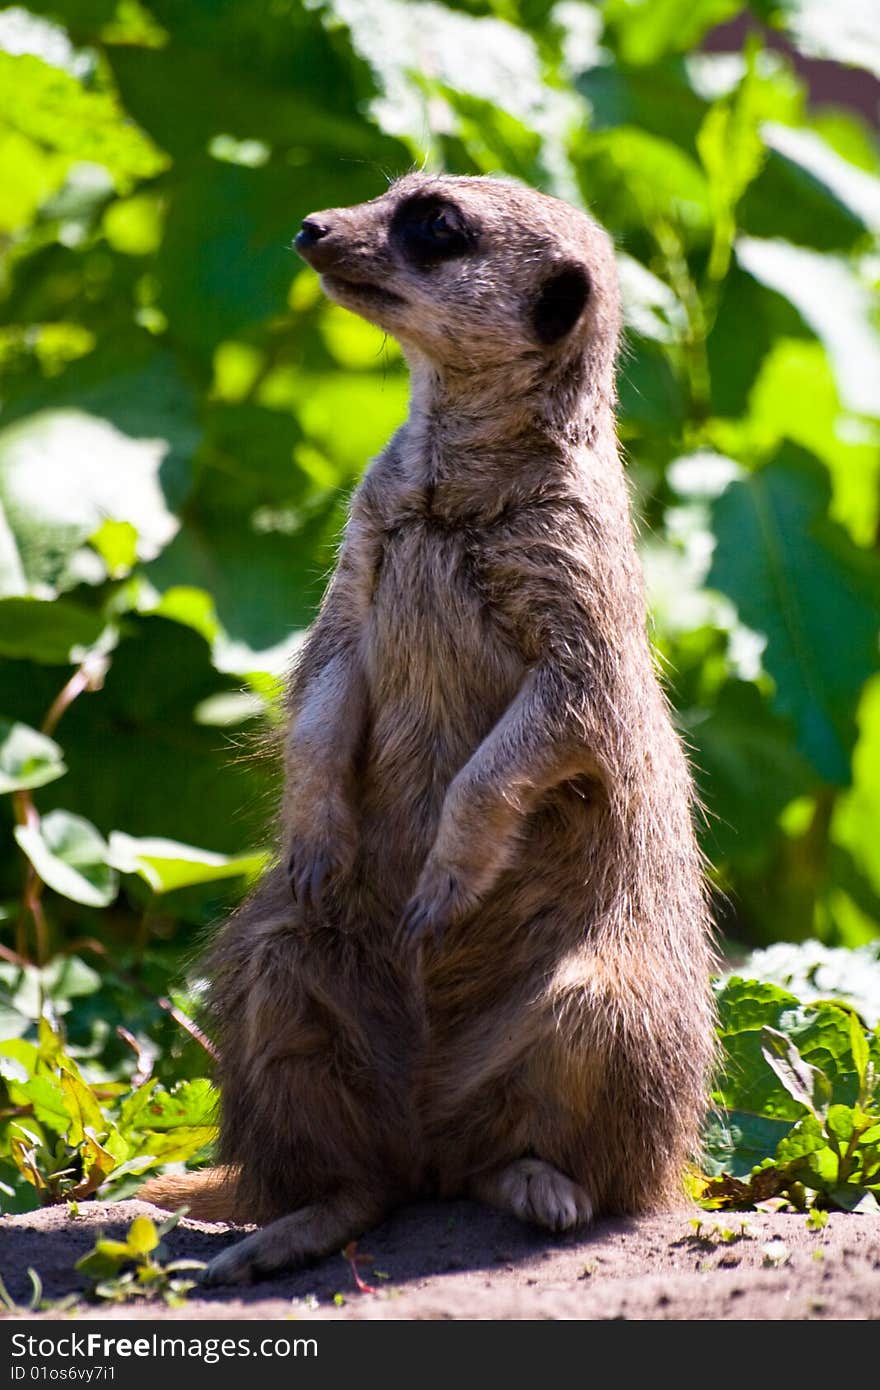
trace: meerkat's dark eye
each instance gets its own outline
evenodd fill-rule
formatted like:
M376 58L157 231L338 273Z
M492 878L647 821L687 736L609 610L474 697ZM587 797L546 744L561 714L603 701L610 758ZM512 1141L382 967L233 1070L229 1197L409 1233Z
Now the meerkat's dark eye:
M445 211L441 210L429 216L425 225L427 233L438 240L446 240L455 235L457 229L448 215Z
M403 203L394 214L391 225L391 236L400 244L407 259L419 269L428 270L441 262L465 256L475 248L477 241L477 231L467 220L456 205L436 197L416 196Z

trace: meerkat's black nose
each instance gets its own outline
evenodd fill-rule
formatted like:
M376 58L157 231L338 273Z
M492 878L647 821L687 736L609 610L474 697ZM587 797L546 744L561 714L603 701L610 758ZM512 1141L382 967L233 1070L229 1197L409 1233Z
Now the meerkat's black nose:
M313 218L306 218L303 222L300 230L294 240L294 247L299 251L308 250L329 233L330 227Z

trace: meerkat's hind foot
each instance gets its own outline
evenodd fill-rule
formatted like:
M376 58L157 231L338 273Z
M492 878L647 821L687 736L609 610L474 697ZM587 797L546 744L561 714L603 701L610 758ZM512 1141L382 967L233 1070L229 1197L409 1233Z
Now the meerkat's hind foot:
M258 1231L224 1250L210 1261L201 1281L204 1285L248 1284L341 1250L348 1242L379 1222L385 1214L386 1203L351 1194L338 1194L301 1208L272 1222Z
M587 1192L579 1185L544 1160L524 1157L472 1180L470 1187L471 1195L497 1208L508 1211L520 1219L560 1233L590 1224L593 1217L593 1204Z

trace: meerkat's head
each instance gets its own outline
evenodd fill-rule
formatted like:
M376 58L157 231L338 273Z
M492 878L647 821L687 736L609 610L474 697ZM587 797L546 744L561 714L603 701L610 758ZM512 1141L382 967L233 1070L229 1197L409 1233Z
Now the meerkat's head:
M547 370L551 363L584 361L587 373L612 374L620 321L616 270L610 238L591 218L567 204L507 179L412 174L399 179L382 196L363 204L313 213L306 218L294 244L300 255L320 273L327 296L396 336L406 351L412 348L438 366L471 369L525 362Z

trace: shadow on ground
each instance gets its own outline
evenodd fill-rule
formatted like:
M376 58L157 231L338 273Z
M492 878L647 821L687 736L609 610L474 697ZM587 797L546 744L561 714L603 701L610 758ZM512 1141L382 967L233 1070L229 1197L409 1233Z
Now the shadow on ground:
M75 1218L62 1206L0 1220L0 1272L11 1296L25 1306L32 1290L26 1268L37 1269L48 1300L79 1292L75 1317L162 1319L579 1319L880 1319L880 1218L834 1212L822 1230L810 1229L801 1214L772 1212L703 1215L701 1229L694 1230L695 1211L685 1209L641 1219L604 1221L587 1232L557 1238L516 1222L513 1218L470 1202L426 1203L401 1209L357 1244L360 1276L376 1293L358 1290L350 1263L341 1252L307 1268L253 1286L192 1290L184 1307L172 1310L156 1299L117 1306L86 1301L87 1283L73 1266L93 1245L98 1232L120 1239L138 1214L161 1220L165 1214L141 1201L112 1204L84 1203ZM207 1260L243 1233L239 1229L184 1220L164 1239L168 1257Z

